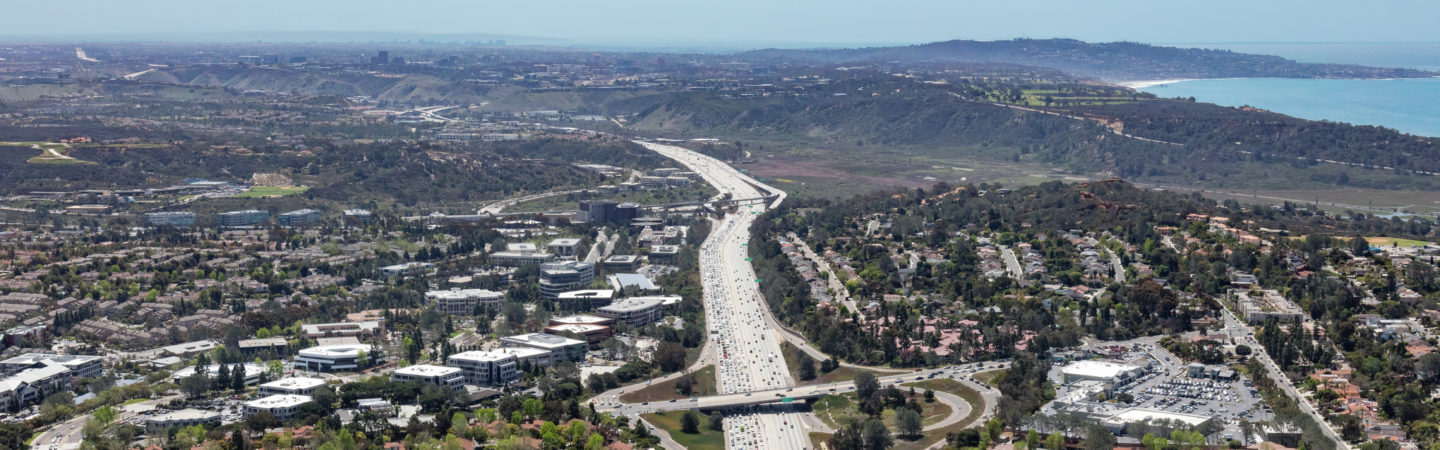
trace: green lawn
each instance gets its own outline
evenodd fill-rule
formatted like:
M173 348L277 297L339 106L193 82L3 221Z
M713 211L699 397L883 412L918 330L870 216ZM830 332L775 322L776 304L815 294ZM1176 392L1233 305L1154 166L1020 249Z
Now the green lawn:
M835 395L826 395L812 404L813 411L819 418L832 428L837 429L842 428L847 424L856 419L862 419L866 416L858 410L859 406L852 393ZM938 401L929 403L924 402L922 398L917 398L922 408L921 414L923 425L928 426L939 422L950 416L953 411L951 407ZM893 430L896 426L894 409L886 409L881 414L882 421ZM923 389L917 389L917 397L923 393ZM902 388L902 392L909 392Z
M1378 247L1389 247L1393 246L1406 247L1422 247L1431 243L1429 242L1409 239L1386 237L1367 237L1366 240L1372 245Z
M1005 370L996 370L984 372L980 372L973 375L973 377L976 381L990 385L990 386L998 388L998 383L1001 377L1005 372Z
M245 192L234 196L240 198L262 198L291 195L303 192L309 189L309 186L256 186Z
M723 450L725 446L724 433L712 430L708 427L708 419L702 416L698 434L689 434L681 432L681 418L685 411L671 411L662 413L647 414L641 415L645 420L657 427L667 431L674 440L689 450L706 449Z
M621 401L629 403L667 401L673 399L688 399L693 397L713 395L719 392L716 386L716 369L714 365L707 365L694 372L696 379L696 383L690 395L683 395L677 392L675 387L679 378L653 384L642 389L627 392L621 395Z

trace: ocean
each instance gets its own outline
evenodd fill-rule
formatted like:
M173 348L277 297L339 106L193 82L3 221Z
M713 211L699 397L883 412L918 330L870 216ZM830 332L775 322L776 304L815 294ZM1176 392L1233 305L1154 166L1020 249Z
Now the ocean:
M1223 79L1173 82L1138 88L1161 97L1194 97L1198 100L1228 106L1251 106L1301 118L1381 126L1416 135L1440 137L1440 78L1423 79L1351 80L1307 79ZM1304 62L1343 63L1440 71L1440 43L1434 44L1179 44L1187 47L1224 48L1247 53L1272 54Z

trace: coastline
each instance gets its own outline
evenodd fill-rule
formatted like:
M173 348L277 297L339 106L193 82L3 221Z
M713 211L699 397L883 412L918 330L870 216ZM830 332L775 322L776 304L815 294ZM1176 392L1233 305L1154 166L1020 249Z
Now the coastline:
M1203 80L1201 79L1163 79L1159 80L1140 80L1117 82L1116 85L1133 89L1138 90L1159 85L1181 82Z

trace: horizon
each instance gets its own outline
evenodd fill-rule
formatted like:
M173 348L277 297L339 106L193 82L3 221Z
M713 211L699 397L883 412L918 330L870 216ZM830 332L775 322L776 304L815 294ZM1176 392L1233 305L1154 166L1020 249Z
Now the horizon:
M1058 37L1094 42L1140 42L1161 45L1195 44L1440 43L1440 30L1429 25L1429 18L1440 16L1440 4L1407 0L1403 15L1394 8L1378 8L1337 0L1279 0L1262 3L1222 0L1205 4L1160 4L1139 0L1113 0L1099 4L1049 0L1024 0L1002 4L962 4L925 0L880 5L862 1L819 2L806 0L777 4L752 0L677 5L656 0L631 0L618 5L561 0L558 4L480 4L456 0L431 0L399 5L371 0L290 2L259 0L242 4L196 4L170 0L141 0L120 3L78 0L69 2L13 5L7 13L13 18L0 40L58 41L265 42L285 43L332 42L328 39L267 39L266 35L307 34L395 35L423 39L427 36L481 36L539 42L632 47L773 46L777 48L904 45L960 39L982 41ZM361 39L340 39L333 42L374 42Z

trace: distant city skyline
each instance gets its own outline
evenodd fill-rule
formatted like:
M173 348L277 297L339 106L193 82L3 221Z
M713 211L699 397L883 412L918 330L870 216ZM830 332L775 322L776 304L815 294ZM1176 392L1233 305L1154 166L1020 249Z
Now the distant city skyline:
M349 0L210 2L159 0L76 0L9 4L0 40L177 40L200 41L368 40L366 34L408 41L433 36L475 36L519 38L517 43L657 47L803 47L907 44L957 39L993 40L1060 37L1094 41L1133 41L1163 44L1210 43L1440 43L1440 29L1431 24L1440 15L1440 2L1409 0L1362 2L1334 0L1297 0L1182 2L1158 2L1151 0L1021 0L987 3L928 0L867 1L833 0L690 2L627 0L606 3L559 0L542 3L481 2L457 0L395 1Z

